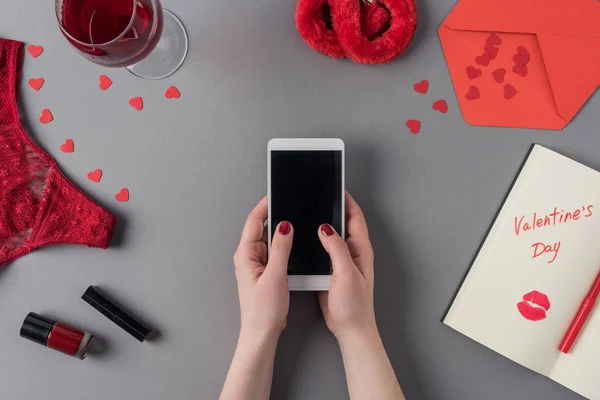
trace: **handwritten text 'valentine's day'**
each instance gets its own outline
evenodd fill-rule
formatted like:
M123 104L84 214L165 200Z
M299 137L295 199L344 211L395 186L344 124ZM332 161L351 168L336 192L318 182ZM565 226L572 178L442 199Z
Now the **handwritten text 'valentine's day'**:
M539 215L535 213L530 217L526 219L527 215L517 216L514 219L514 229L517 236L525 232L539 230L545 227L554 226L592 217L594 205L587 205L572 211L559 210L555 206L552 213ZM557 257L561 247L561 240L551 244L547 244L540 242L536 242L531 245L533 252L532 260L545 254L550 254L551 258L547 263L553 263Z

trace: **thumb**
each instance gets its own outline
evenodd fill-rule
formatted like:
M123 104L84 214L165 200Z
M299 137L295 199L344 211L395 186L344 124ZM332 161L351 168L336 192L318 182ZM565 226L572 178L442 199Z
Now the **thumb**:
M337 233L331 225L327 224L322 224L319 228L319 233L318 235L324 248L330 256L332 263L333 271L351 268L354 264L346 243L342 237Z
M267 274L280 274L287 275L287 269L289 257L291 251L293 240L293 234L294 234L292 225L287 221L281 221L278 225L275 230L273 237L268 261L265 272Z

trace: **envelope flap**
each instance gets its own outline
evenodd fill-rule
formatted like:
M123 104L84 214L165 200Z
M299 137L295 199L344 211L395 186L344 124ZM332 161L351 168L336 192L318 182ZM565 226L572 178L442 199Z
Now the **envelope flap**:
M595 37L600 37L600 2L596 0L461 0L452 11L444 22L450 29L476 31L529 33L549 33Z
M572 119L579 110L600 85L600 37L582 37L546 34L540 34L538 39L559 115L568 121Z

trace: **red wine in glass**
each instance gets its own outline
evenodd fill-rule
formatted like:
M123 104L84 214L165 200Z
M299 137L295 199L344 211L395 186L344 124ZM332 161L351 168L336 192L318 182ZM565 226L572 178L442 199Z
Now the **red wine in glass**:
M111 67L130 67L130 71L137 74L134 67L152 53L161 39L163 32L163 10L159 0L56 0L56 13L62 33L73 46L85 57L98 64ZM187 50L187 36L181 23L173 14L169 13L169 41L178 44L172 40L182 33L176 30L182 29L183 40L179 40L179 48L175 49L181 58L175 67L166 65L143 66L144 72L161 72L152 76L140 76L155 79L169 75L180 66ZM156 57L155 64L166 57ZM172 25L172 18L175 18L176 24Z

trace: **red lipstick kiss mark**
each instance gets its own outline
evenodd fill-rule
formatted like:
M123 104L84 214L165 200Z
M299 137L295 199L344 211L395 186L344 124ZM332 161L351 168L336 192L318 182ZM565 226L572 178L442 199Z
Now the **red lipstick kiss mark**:
M546 295L538 291L535 290L523 295L523 301L517 303L517 308L518 310L524 318L530 321L539 321L544 319L547 317L546 313L551 307L550 301Z

